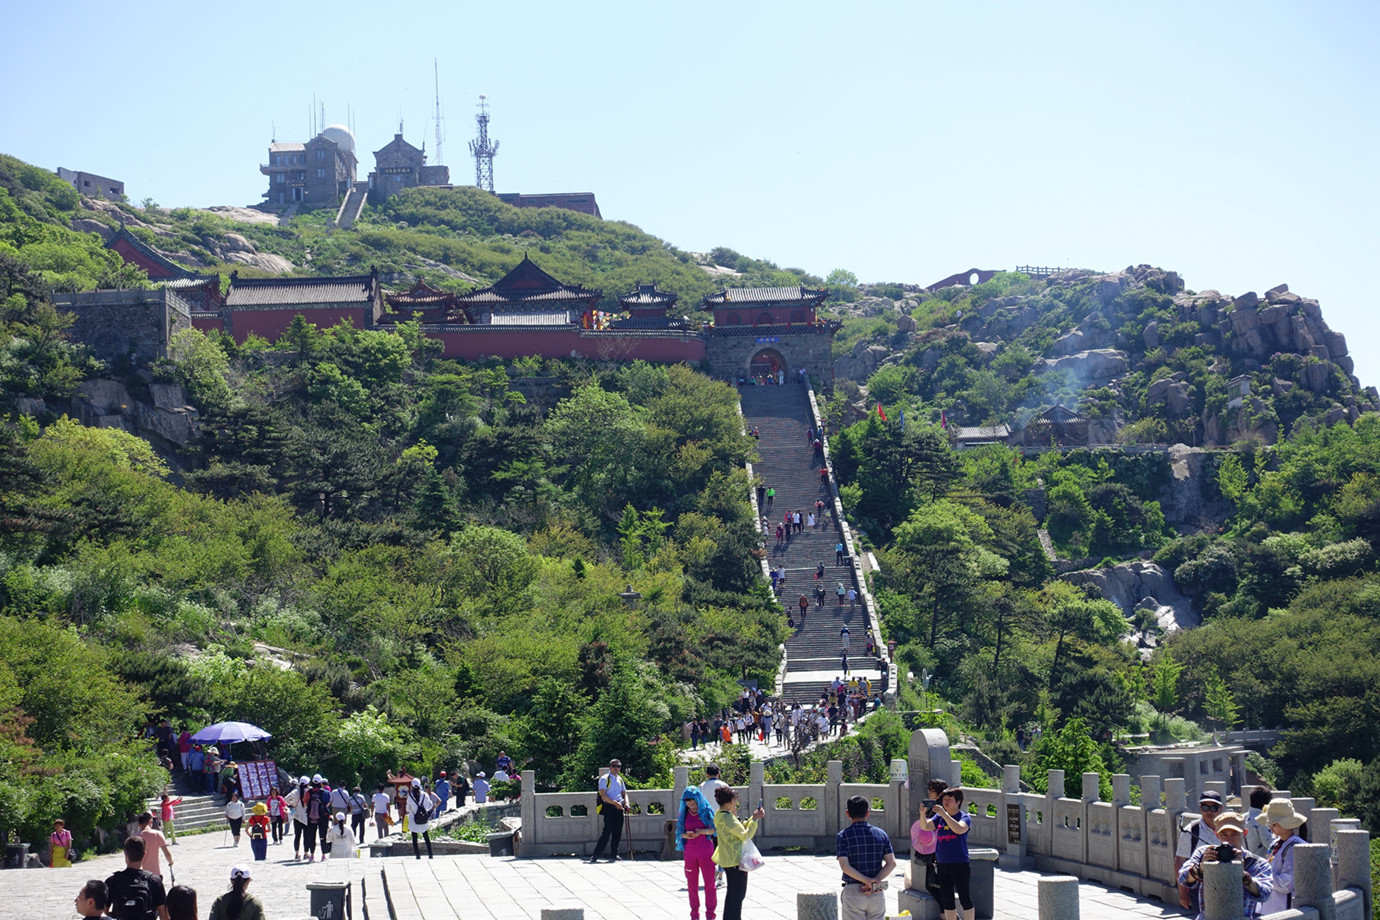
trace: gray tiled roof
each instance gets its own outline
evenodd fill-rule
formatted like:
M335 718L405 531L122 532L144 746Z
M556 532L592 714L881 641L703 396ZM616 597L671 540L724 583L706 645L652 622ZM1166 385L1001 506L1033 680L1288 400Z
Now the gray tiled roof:
M364 276L291 279L250 279L233 281L226 299L227 305L233 307L290 304L370 303L372 299L370 288L371 276Z
M791 287L749 288L745 289L728 288L706 296L705 302L711 304L729 304L792 301L812 301L823 297L828 292L808 289L801 286Z
M569 302L574 301L583 302L589 299L590 295L598 292L579 289L566 289L519 296L508 296L489 290L484 290L471 294L457 295L457 301L466 304L488 304Z

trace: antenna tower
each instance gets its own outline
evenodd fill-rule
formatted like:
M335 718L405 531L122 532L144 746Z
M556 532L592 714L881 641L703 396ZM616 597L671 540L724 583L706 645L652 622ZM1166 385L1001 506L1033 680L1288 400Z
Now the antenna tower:
M442 114L439 93L439 72L437 63L434 58L435 93L436 97L435 134L435 164L439 165L443 163L442 152Z
M493 193L494 189L493 174L493 159L499 148L499 142L490 142L488 135L489 116L487 112L486 96L481 94L478 106L480 110L476 117L478 128L478 137L470 143L469 147L475 158L476 174L476 186Z

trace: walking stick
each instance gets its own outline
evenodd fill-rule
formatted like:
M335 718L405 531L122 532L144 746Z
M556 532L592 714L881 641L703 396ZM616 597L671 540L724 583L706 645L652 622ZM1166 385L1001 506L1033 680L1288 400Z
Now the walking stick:
M624 817L625 815L625 835L628 841L628 857L630 862L634 861L634 855L631 831L629 804L625 797Z

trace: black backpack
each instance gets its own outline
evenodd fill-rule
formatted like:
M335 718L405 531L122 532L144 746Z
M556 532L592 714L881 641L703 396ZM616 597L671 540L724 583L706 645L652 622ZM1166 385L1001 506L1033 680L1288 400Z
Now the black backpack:
M153 886L156 881L151 874L141 869L127 869L110 877L107 881L108 894L110 899L110 915L118 920L153 920L156 916L156 907Z

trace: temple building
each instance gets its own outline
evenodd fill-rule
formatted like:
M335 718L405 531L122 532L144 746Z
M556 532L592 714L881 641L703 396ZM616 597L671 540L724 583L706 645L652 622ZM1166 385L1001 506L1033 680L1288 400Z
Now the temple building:
M773 379L795 383L802 369L824 388L832 387L833 376L832 340L841 323L818 318L817 309L828 297L828 291L797 287L727 289L705 296L702 306L714 314L714 324L708 333L707 355L712 373L727 379L766 383Z
M213 275L202 275L174 262L135 236L122 221L119 229L106 243L106 247L120 255L124 262L143 269L151 281L164 281L176 279L204 279L218 277Z
M275 342L287 329L298 314L319 328L326 329L344 320L359 329L373 328L383 315L383 298L376 268L369 275L324 277L292 277L241 279L233 272L222 315L221 328L242 343L251 333ZM197 321L197 328L206 328Z
M369 174L368 181L371 201L378 203L407 188L423 186L445 186L449 184L449 168L443 165L427 165L425 148L420 149L407 142L400 131L389 144L374 153L376 163L374 171Z
M1089 443L1089 420L1075 411L1057 404L1027 422L1022 435L1024 445L1036 447L1086 447Z
M506 275L492 286L457 296L456 303L475 323L483 325L535 326L578 326L588 323L603 292L561 282L541 269L525 255L523 260Z
M675 307L679 295L657 289L656 284L640 284L632 291L618 298L621 309L630 315L625 318L613 319L606 327L613 330L656 329L688 329L688 321L684 316L672 317L667 315L667 311Z
M337 206L355 182L357 170L354 135L344 125L334 124L324 129L318 136L307 142L274 142L270 145L268 163L260 166L260 172L269 178L269 188L263 195L269 207L288 206L297 202L309 207Z
M382 322L405 322L415 320L425 323L452 323L469 324L473 321L458 303L456 294L432 287L422 279L418 279L411 289L386 294L385 299L389 309Z

